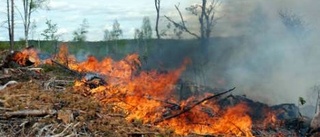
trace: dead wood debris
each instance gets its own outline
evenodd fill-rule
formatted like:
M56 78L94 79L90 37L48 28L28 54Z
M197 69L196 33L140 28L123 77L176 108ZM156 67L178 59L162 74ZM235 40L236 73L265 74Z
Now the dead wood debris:
M157 133L161 134L157 128L143 125L136 125L129 123L125 119L125 115L119 113L115 113L105 104L100 104L98 101L91 97L84 97L76 92L70 87L66 87L65 91L58 92L51 90L44 90L38 82L34 81L32 82L20 82L17 86L4 89L0 94L0 136L8 135L13 136L113 136L118 137L127 136L133 133L146 133L143 135L148 135L148 132Z
M39 116L52 115L58 112L55 111L57 110L18 110L20 111L6 112L4 114L0 114L0 119L9 119L13 117L28 117L37 116L35 117ZM7 108L4 110L13 110L11 109Z
M3 90L0 94L0 136L10 135L11 136L120 136L173 136L178 136L148 125L141 125L132 123L128 123L125 119L126 115L114 112L101 104L91 97L84 97L77 93L70 87L74 79L67 79L57 78L55 74L50 76L45 75L42 68L24 67L20 67L2 69L0 77L0 84L5 83L12 79L20 81L18 85ZM212 99L232 91L235 88L213 95L193 103L181 110L180 104L164 100L160 100L150 97L146 97L169 105L177 108L171 110L176 112L165 116L155 122L155 124L178 116L189 111L196 106L207 100ZM67 71L71 72L77 78L84 78L88 81L87 86L94 88L97 86L107 84L102 76L86 73L83 74L72 70L56 61L51 61L56 65ZM282 127L273 127L269 129L264 129L253 127L252 131L255 136L276 136L282 134L286 136L292 136L297 135L298 130L287 129L285 125ZM217 100L223 106L233 105L241 101L249 102L257 108L264 108L269 106L253 102L242 96L230 96ZM291 123L286 120L287 124L291 126L300 121L291 121ZM198 136L211 136L209 135L195 135ZM200 88L196 88L197 93ZM255 109L257 111L261 109Z
M204 101L212 99L218 97L234 90L235 88L235 87L233 88L228 90L224 92L213 95L205 98L189 106L185 107L180 111L174 114L170 115L169 115L158 120L154 122L156 124L166 120L168 120L178 116L189 111L196 106L204 102Z

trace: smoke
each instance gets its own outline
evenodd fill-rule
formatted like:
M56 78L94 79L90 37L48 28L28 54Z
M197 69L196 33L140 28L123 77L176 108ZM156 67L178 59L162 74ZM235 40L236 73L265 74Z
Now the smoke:
M227 42L225 46L215 47L214 41L211 46L212 58L220 58L218 62L214 60L212 64L223 66L223 74L215 74L217 70L212 66L206 69L210 70L207 75L219 75L228 82L225 86L236 86L238 90L238 94L244 94L252 98L269 104L288 103L298 103L298 97L305 97L308 103L307 93L311 87L320 83L320 65L319 61L320 56L319 41L319 31L317 27L320 24L317 18L320 9L314 5L319 5L320 1L308 0L304 1L294 0L271 0L267 1L261 0L248 0L236 1L230 0L223 2L222 13L224 16L215 27L213 32L215 36L231 37L232 36L241 37L240 40L236 39L232 42L237 46L229 46ZM285 24L279 14L279 12L284 12L288 16L294 16L302 22L303 29L296 29L295 25ZM215 54L220 51L226 51L229 47L229 51L221 54L227 54L222 57Z

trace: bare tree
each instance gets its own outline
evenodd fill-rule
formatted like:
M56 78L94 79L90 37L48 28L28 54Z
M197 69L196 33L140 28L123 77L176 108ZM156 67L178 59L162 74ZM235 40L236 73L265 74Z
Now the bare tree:
M175 32L179 36L181 35L181 31L189 34L199 40L200 44L200 46L198 49L198 53L197 58L194 58L198 61L193 61L197 64L192 68L199 78L199 83L203 83L206 84L206 78L205 71L207 71L203 68L208 64L209 60L209 52L208 54L209 41L213 28L216 24L217 22L220 18L216 17L216 9L220 4L221 3L217 0L211 0L211 3L206 0L202 0L202 4L196 4L186 8L187 11L198 18L199 26L199 32L194 32L191 28L187 26L186 22L179 8L179 5L175 5L175 7L178 13L180 18L179 22L175 21L171 18L167 16L165 16L166 19L173 24L176 29ZM178 29L182 30L180 31L176 30Z
M155 0L155 6L157 14L156 19L155 32L156 30L157 39L159 42L160 36L158 28L160 15L160 7L161 5L160 4L161 0Z
M14 42L14 0L8 1L10 0L7 0L7 16L8 30L10 45L10 50L11 54L13 52Z
M28 43L29 35L31 20L32 13L36 11L40 8L44 7L44 5L47 0L23 0L23 23L24 27L25 43L26 47L30 46L29 45Z
M202 4L190 5L192 6L186 8L186 10L190 12L193 15L198 17L199 25L200 29L199 34L191 31L190 28L188 28L181 12L178 5L174 5L178 13L180 18L180 22L177 22L167 16L164 17L172 23L173 23L176 28L178 28L200 40L201 46L204 46L204 49L206 49L208 45L208 41L211 35L213 28L216 24L218 19L220 19L216 17L216 9L220 4L220 2L216 0L212 0L212 1L208 3L207 0L202 0Z

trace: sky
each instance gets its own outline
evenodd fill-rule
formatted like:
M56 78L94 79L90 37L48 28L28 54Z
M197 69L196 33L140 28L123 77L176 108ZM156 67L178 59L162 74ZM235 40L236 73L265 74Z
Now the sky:
M140 28L141 26L143 17L146 16L150 18L152 27L154 27L154 22L156 14L153 0L141 0L137 1L127 0L119 0L115 1L109 0L69 0L50 0L47 4L50 10L39 10L32 15L32 21L35 21L37 27L34 34L30 34L30 38L37 39L42 39L41 32L46 28L46 19L50 20L58 25L58 33L62 35L61 40L67 41L72 39L72 32L78 28L85 18L88 22L89 26L88 31L89 31L87 36L89 41L102 40L103 38L103 31L107 29L111 30L113 22L117 19L120 24L120 27L123 31L123 38L133 38L135 28ZM161 5L162 15L177 15L173 5L179 4L183 12L185 7L186 7L200 0L162 0ZM15 39L23 38L23 25L20 16L16 16L16 22ZM2 5L0 11L0 23L6 20L6 1L2 1L0 5ZM2 24L0 31L0 40L8 40L6 24ZM22 10L21 5L22 5L21 1L16 1L17 9Z
M86 0L48 0L47 6L48 6L50 10L39 10L32 15L32 22L33 20L38 27L29 35L31 39L44 39L40 34L47 27L45 23L47 19L58 25L58 32L61 36L60 40L67 41L72 39L72 32L79 28L83 20L86 19L89 25L87 37L87 40L92 41L103 40L103 31L106 29L111 30L113 22L117 19L120 24L120 28L123 30L123 34L122 38L128 39L133 38L135 29L141 27L142 23L142 19L146 16L150 18L152 26L154 29L156 13L153 0L141 0L137 1L129 0L119 0L115 1L109 0L96 0L92 1ZM217 25L214 29L213 35L218 36L237 36L245 34L246 27L244 27L251 15L253 10L256 9L256 5L260 5L261 9L268 10L268 16L276 17L278 9L294 9L312 23L310 24L318 24L320 19L307 16L311 14L312 15L319 13L318 7L319 3L314 0L305 0L305 2L301 2L297 0L272 0L268 1L260 0L220 0L221 4L217 9L217 16L221 17ZM201 3L201 0L161 0L161 14L160 29L166 27L167 21L163 16L166 15L173 18L174 20L179 21L179 18L177 12L174 7L177 3L190 27L191 22L197 21L197 18L191 18L184 8L196 3ZM6 1L0 1L0 40L8 40L8 36L6 26ZM16 13L15 35L15 39L18 40L24 37L22 21L18 13ZM20 0L15 2L17 6L16 11L22 10L22 4ZM198 32L197 28L193 25L194 32Z

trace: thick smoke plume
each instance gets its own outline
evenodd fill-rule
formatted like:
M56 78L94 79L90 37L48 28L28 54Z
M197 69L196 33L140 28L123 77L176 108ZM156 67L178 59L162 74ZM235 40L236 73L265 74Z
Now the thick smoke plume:
M219 61L213 61L213 65L205 69L212 71L207 72L208 77L217 73L214 65L223 66L223 74L219 76L226 81L224 86L236 86L239 92L257 100L270 104L285 103L298 103L298 97L304 97L311 104L312 100L315 100L317 96L312 96L312 98L307 98L311 88L315 85L320 84L320 60L319 29L320 21L318 17L320 10L316 5L320 5L320 1L310 0L303 1L295 0L244 0L238 1L231 0L222 2L220 14L224 16L215 27L214 32L214 36L231 37L238 37L238 39L233 39L232 46L228 45L229 41L223 46L216 47L212 41L212 58L219 58ZM222 55L218 57L217 53Z

